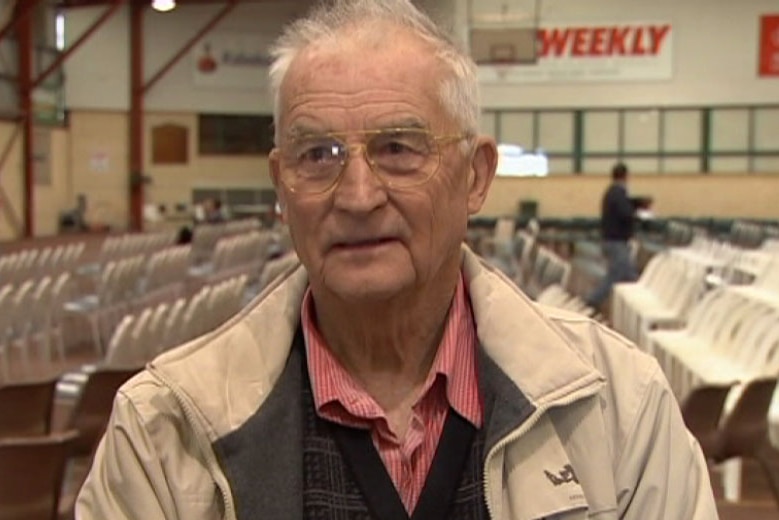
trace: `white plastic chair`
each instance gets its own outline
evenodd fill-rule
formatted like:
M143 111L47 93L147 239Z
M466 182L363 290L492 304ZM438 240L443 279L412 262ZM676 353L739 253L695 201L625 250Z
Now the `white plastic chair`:
M0 370L3 378L6 382L10 377L10 357L11 329L12 309L13 303L12 298L13 290L12 285L8 284L0 287Z
M31 320L31 316L30 309L33 303L33 292L36 284L31 280L27 280L20 285L14 292L12 296L12 307L9 315L11 316L9 345L18 346L25 371L29 372L31 368L29 349L29 332Z
M182 329L184 312L187 305L187 300L183 298L179 298L171 305L163 324L162 329L160 345L160 352L165 351L182 343L183 339Z
M82 316L89 322L93 344L97 354L102 355L103 351L103 338L101 322L103 315L109 311L114 302L116 279L115 272L117 264L113 262L108 262L101 271L96 293L91 294L64 303L64 310L69 313Z
M107 367L116 368L131 366L137 366L136 360L134 331L136 318L131 315L126 315L121 320L115 330L110 340L106 354L102 364Z

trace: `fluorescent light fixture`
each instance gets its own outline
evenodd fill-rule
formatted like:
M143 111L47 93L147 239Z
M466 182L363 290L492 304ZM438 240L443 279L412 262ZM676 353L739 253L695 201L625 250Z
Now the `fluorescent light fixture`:
M171 10L175 8L176 4L175 0L152 0L152 8L158 11L162 12L166 12Z
M55 43L56 49L62 51L65 47L65 15L61 12L57 12L55 18Z

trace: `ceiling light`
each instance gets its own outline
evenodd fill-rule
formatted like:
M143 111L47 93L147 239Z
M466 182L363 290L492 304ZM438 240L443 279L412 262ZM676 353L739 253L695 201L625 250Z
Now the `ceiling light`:
M175 8L176 4L175 0L152 0L152 8L158 11L162 12L166 12L171 10Z

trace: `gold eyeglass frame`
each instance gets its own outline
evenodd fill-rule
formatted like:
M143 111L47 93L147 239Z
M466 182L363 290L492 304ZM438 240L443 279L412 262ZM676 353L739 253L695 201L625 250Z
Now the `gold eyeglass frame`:
M337 186L343 174L350 159L354 157L353 153L360 152L371 171L383 185L390 189L397 190L413 189L426 183L436 176L441 167L442 157L442 145L447 144L469 138L469 133L435 135L428 130L422 128L400 127L394 127L382 129L347 132L329 132L321 134L311 135L312 138L323 139L332 138L342 144L346 154L341 161L341 167L338 173L326 187L320 190L310 191L296 189L283 179L285 175L281 174L281 181L291 192L312 195L325 193ZM426 135L434 143L438 160L435 168L423 179L412 184L399 187L394 185L377 172L375 162L367 153L367 146L372 139L379 135L397 133L400 132L413 132ZM347 136L368 136L372 137L365 142L350 144L344 141ZM279 155L282 163L284 158L283 147L278 147L273 150Z

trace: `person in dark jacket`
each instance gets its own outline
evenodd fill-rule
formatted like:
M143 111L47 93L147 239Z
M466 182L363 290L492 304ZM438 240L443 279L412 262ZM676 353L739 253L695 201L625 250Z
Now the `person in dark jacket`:
M587 299L587 303L596 309L600 309L605 301L609 296L614 283L637 280L637 271L630 254L629 242L633 235L633 228L636 209L628 194L627 187L628 168L624 163L617 163L612 170L612 182L603 197L601 207L601 227L602 249L608 265L606 275Z

